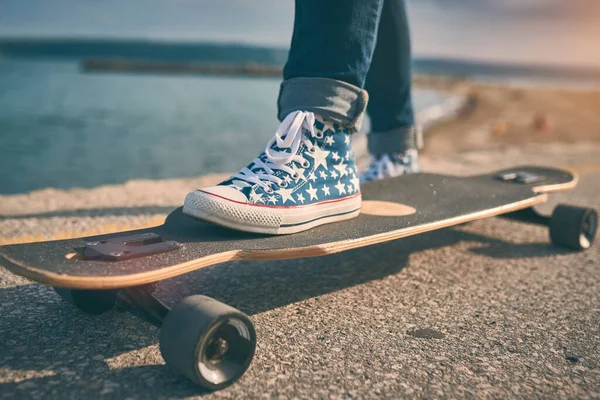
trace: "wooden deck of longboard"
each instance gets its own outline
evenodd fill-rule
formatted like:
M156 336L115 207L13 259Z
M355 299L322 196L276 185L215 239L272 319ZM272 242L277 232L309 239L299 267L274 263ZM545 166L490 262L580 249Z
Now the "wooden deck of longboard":
M499 180L495 177L500 171L491 174L468 177L459 177L431 174L415 174L363 185L364 210L358 218L338 223L323 226L301 233L283 236L270 236L238 232L190 219L181 213L181 207L172 212L162 226L95 237L4 246L0 248L0 264L14 273L36 281L56 286L95 289L121 288L159 281L201 268L233 260L274 260L325 255L418 234L483 218L495 216L541 204L547 201L547 193L568 190L576 185L577 177L568 171L535 167L517 167L509 169L535 173L546 177L542 182L527 184ZM100 240L114 236L148 232L158 233L166 240L173 240L183 244L183 248L171 252L119 262L81 260L77 253L87 241ZM390 208L381 212L381 206Z

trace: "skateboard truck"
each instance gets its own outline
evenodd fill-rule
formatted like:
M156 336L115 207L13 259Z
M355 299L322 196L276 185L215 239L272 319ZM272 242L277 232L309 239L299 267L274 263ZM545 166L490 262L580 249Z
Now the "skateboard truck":
M175 250L184 246L176 241L164 241L160 235L153 233L142 233L108 238L102 240L86 242L83 253L84 259L89 260L119 261L143 257Z

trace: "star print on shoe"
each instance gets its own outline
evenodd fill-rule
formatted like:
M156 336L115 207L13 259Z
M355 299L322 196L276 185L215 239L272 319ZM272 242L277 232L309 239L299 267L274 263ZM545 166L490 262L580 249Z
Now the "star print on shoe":
M368 168L360 177L360 181L363 182L378 180L408 174L421 172L421 168L419 158L418 150L411 149L403 153L395 154L385 154L379 157L372 157Z
M296 111L286 117L262 153L255 160L225 181L215 186L196 190L188 194L184 203L183 212L192 217L242 231L272 234L287 234L303 231L319 225L350 219L359 215L361 203L360 186L351 145L351 138L348 129L323 119L310 112Z

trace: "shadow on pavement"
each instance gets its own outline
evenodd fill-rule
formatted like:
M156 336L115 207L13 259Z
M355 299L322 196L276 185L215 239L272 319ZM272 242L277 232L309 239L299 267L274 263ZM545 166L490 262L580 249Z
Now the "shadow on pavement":
M568 254L574 251L556 246L550 243L541 243L511 244L508 249L506 242L499 240L489 240L489 241L486 247L482 247L470 249L470 251L476 254L498 259L534 258L548 257L548 256Z

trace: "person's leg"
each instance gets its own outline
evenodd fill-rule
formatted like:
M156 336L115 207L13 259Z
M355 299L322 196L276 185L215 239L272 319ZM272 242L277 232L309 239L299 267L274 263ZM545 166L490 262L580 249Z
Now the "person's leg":
M365 86L370 98L367 111L371 120L371 131L368 136L368 147L372 158L370 167L362 177L365 180L379 179L385 177L420 171L417 151L420 144L420 133L416 128L411 93L411 82L412 78L410 30L404 0L385 0L383 7L376 46Z
M288 60L284 69L284 80L281 86L278 102L278 116L281 121L291 112L300 110L309 111L354 130L359 129L368 100L367 92L363 89L375 47L379 22L384 0L296 0L294 28Z
M383 0L297 0L294 33L278 101L278 117L283 122L261 155L239 172L217 186L194 191L186 197L183 212L194 217L239 230L275 234L295 233L322 224L352 218L359 214L361 203L360 187L351 145L351 133L359 129L368 98L363 88L374 49Z

